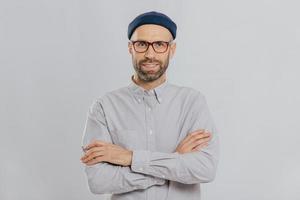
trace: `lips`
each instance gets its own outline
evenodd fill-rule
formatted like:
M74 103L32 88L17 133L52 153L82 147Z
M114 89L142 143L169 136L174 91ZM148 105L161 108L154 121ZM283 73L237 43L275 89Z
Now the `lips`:
M145 68L149 69L153 69L157 67L158 66L160 65L157 63L142 63L141 66L143 66Z

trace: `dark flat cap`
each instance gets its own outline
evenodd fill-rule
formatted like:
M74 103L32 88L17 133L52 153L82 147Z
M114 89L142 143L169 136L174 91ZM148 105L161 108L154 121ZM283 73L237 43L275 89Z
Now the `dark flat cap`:
M153 11L151 12L147 12L137 16L128 26L128 39L130 39L135 29L142 25L149 24L153 24L162 26L168 29L172 35L174 40L176 37L176 33L177 27L175 23L166 15L165 14Z

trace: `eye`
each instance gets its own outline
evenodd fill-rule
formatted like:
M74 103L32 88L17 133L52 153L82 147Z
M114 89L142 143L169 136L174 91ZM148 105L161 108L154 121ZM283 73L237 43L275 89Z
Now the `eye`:
M157 48L166 48L168 45L168 43L163 41L158 41L154 43L154 46Z
M139 41L134 44L138 47L147 47L147 42L143 41Z
M155 45L159 47L166 45L163 43L165 42L157 41L159 42L155 42Z

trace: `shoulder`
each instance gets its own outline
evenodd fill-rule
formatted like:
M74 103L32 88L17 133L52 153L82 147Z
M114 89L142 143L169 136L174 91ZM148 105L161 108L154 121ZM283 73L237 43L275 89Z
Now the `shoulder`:
M169 87L171 88L175 91L177 92L175 93L179 93L191 99L197 99L197 100L201 99L205 99L205 95L199 90L195 88L187 86L179 85L171 83L173 84L171 84L170 82Z
M125 98L123 97L128 97L129 93L128 87L124 86L119 88L118 88L107 92L102 95L99 96L93 99L93 104L96 104L101 105L106 102L111 102L115 100Z

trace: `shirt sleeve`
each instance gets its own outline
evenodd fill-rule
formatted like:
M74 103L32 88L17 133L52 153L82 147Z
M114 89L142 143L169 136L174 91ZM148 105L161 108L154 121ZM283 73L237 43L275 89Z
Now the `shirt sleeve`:
M88 185L91 192L95 194L116 194L128 192L139 189L145 189L153 185L163 185L165 182L165 180L160 178L149 175L142 174L134 172L128 167L120 166L105 162L101 162L91 166L85 165L85 173L88 181ZM95 139L104 141L112 143L111 137L108 130L102 106L100 101L95 100L89 110L87 116L86 122L82 139L82 145L85 146Z
M219 143L218 134L207 105L205 97L199 92L197 96L191 105L186 119L183 124L184 130L188 130L188 134L198 129L208 129L212 134L212 138L209 142L207 147L203 148L199 151L186 153L185 154L171 153L153 152L146 150L134 150L131 168L133 171L158 177L161 177L165 179L182 183L187 184L202 183L211 182L215 177L218 162L219 152Z

